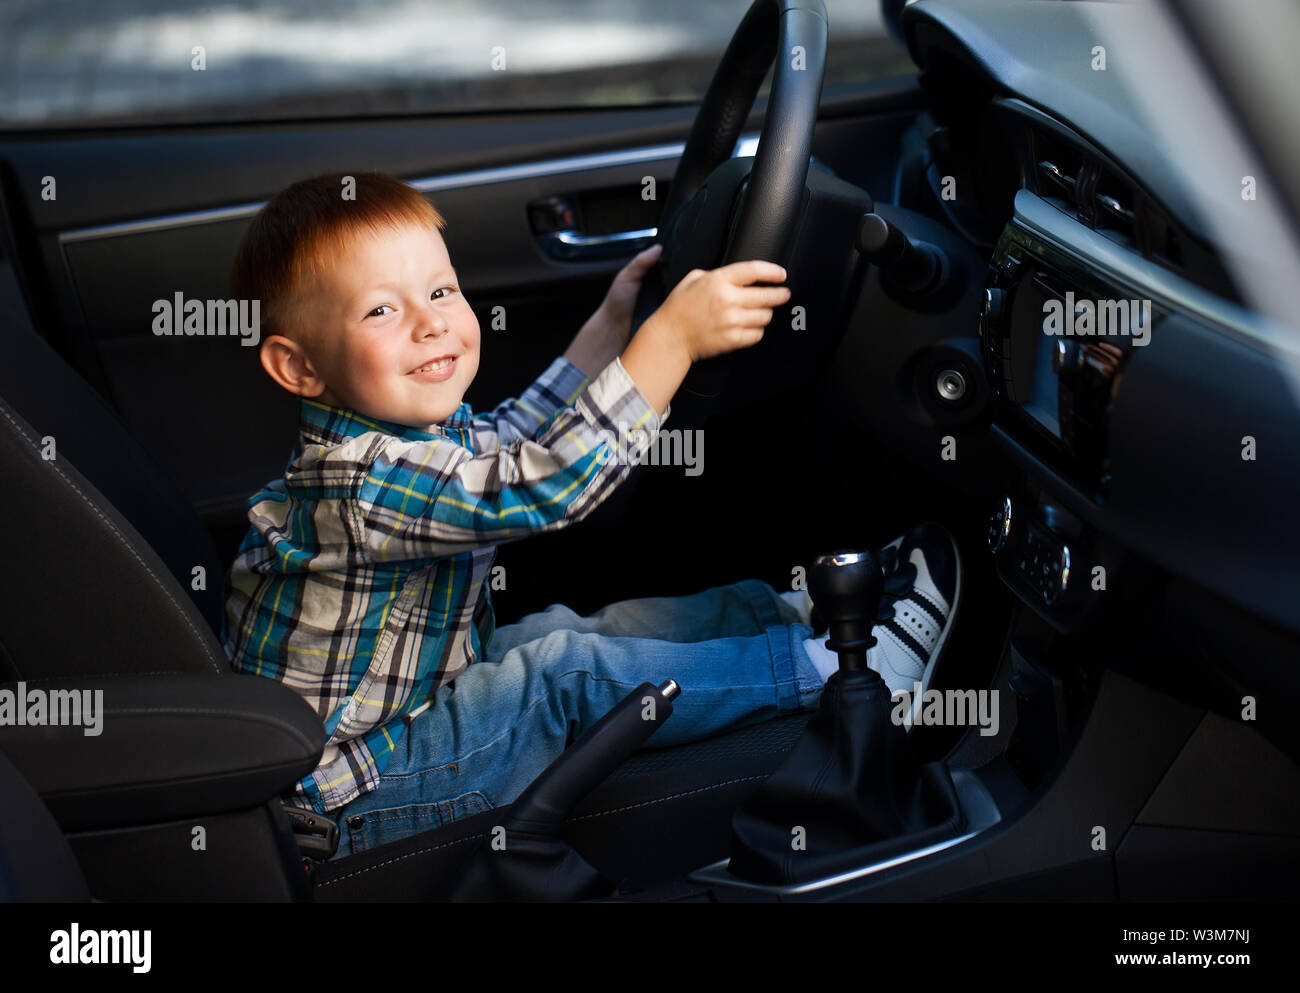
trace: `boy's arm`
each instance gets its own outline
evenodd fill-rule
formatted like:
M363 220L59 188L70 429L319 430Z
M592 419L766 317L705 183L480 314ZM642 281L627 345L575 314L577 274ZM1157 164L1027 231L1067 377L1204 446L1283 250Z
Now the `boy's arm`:
M419 442L393 439L384 443L362 470L355 495L364 552L372 562L425 559L557 530L582 519L606 498L653 443L671 408L659 414L619 360L610 362L575 398L542 422L536 438L519 437L503 447L475 454L444 437Z
M494 451L523 438L534 438L541 427L560 408L570 406L582 390L626 348L630 325L630 308L638 283L627 283L623 290L629 312L627 320L610 318L608 300L584 324L566 350L518 399L507 399L487 415L471 415L470 433L477 453ZM625 279L633 266L628 266L619 276Z
M570 406L591 380L585 372L566 357L559 357L517 398L508 398L488 413L472 415L469 430L475 452L482 454L494 452L524 439L534 439L542 425L560 408Z

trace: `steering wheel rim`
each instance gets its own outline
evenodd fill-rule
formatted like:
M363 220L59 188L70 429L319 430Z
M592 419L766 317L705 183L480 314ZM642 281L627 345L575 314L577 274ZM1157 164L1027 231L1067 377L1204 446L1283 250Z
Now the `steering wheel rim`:
M828 26L823 0L755 0L734 34L706 92L660 214L657 242L665 246L659 260L644 277L634 311L632 336L691 268L714 268L741 260L761 259L787 266L787 254L805 202L807 173L825 69ZM731 203L724 243L711 250L713 265L699 265L673 251L677 225L716 169L728 162L761 85L774 59L778 59L757 152L749 173ZM703 398L717 397L725 386L727 366L719 361L735 353L726 353L694 365L681 389Z

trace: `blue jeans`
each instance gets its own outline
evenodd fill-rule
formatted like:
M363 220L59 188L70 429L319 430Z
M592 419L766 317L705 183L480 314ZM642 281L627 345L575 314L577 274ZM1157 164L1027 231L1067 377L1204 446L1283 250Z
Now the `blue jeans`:
M766 582L748 580L686 596L643 598L614 603L585 618L559 603L496 630L483 657L437 693L431 706L412 720L375 789L333 813L341 829L337 857L373 848L511 802L575 739L641 683L675 679L681 688L670 717L650 736L645 747L670 747L802 709L816 709L824 684L801 645L813 633L793 594L780 597Z

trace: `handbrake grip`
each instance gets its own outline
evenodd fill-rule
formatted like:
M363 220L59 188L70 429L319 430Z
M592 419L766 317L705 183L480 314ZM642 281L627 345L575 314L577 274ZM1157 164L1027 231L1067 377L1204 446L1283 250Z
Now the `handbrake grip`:
M561 826L575 805L639 748L673 712L672 701L681 691L677 683L669 678L659 688L645 681L594 724L547 767L513 803L511 818L517 829L551 834Z

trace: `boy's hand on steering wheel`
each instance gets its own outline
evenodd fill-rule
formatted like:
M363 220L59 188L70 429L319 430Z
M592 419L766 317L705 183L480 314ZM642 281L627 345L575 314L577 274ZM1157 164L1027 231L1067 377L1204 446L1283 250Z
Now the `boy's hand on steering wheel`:
M758 282L779 283L787 279L786 269L764 259L738 262L712 270L695 269L686 274L650 319L667 324L675 331L693 362L754 345L762 338L765 328L772 320L774 308L787 302L792 294L788 287L750 285Z

